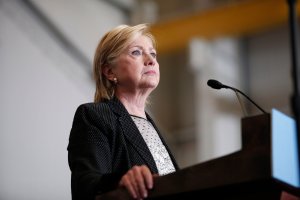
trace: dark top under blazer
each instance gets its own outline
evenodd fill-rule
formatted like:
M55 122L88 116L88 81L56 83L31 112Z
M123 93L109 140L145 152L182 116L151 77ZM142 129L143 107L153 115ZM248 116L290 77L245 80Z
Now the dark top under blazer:
M70 135L68 149L68 156L69 166L72 173L71 180L72 200L85 200L94 199L96 195L114 189L117 185L122 175L135 165L147 165L153 174L158 172L155 162L149 150L138 129L123 105L117 98L99 103L89 103L80 105L76 111ZM148 120L151 122L158 133L170 156L176 170L178 170L178 166L174 158L150 116L146 113Z

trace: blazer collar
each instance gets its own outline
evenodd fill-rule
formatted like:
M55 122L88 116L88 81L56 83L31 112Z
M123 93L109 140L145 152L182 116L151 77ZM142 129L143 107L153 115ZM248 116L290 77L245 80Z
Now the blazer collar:
M117 97L114 97L110 100L108 100L108 104L114 113L115 113L119 116L129 115L128 111L126 109L122 103L121 103Z
M137 151L147 164L151 171L155 173L158 173L158 171L153 157L148 147L134 122L130 116L130 115L122 103L115 97L109 101L108 100L108 104L112 110L117 116L123 130L123 132L126 138ZM147 116L148 118L148 113Z

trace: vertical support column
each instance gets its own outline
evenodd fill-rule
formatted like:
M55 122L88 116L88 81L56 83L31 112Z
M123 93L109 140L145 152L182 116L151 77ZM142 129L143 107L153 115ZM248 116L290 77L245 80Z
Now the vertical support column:
M241 81L242 69L240 66L240 57L239 44L237 40L228 38L222 38L212 41L207 41L199 39L195 39L190 42L190 65L195 75L196 113L197 123L196 127L197 141L197 156L198 162L205 161L231 153L240 149L241 147L241 142L240 119L243 115L235 95L232 91L226 90L215 91L207 86L207 80L214 79L224 83L241 89Z
M290 37L291 49L292 72L292 76L293 86L294 92L291 101L292 106L294 115L296 120L297 137L298 147L298 165L300 165L300 101L300 82L299 84L300 78L299 70L298 55L299 52L298 47L298 41L299 43L298 34L298 30L297 15L296 6L297 0L288 0L289 12Z

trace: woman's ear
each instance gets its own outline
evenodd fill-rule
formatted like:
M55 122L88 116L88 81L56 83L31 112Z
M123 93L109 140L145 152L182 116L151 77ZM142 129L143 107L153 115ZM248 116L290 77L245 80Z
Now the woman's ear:
M107 65L106 65L102 68L102 72L108 80L113 81L113 80L115 77L114 73L112 71L112 67L111 67Z

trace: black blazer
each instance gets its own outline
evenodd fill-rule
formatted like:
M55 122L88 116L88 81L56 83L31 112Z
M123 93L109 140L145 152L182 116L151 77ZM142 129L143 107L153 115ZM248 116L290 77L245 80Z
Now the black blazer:
M94 199L96 195L116 188L119 181L122 175L135 165L147 165L153 174L158 172L155 162L149 150L138 129L125 108L117 98L99 103L88 103L79 106L75 114L69 140L68 151L68 156L69 166L72 174L71 178L72 200L83 200ZM147 113L146 114L148 119L153 125L170 155L172 161L177 171L178 166L174 158L153 121Z

